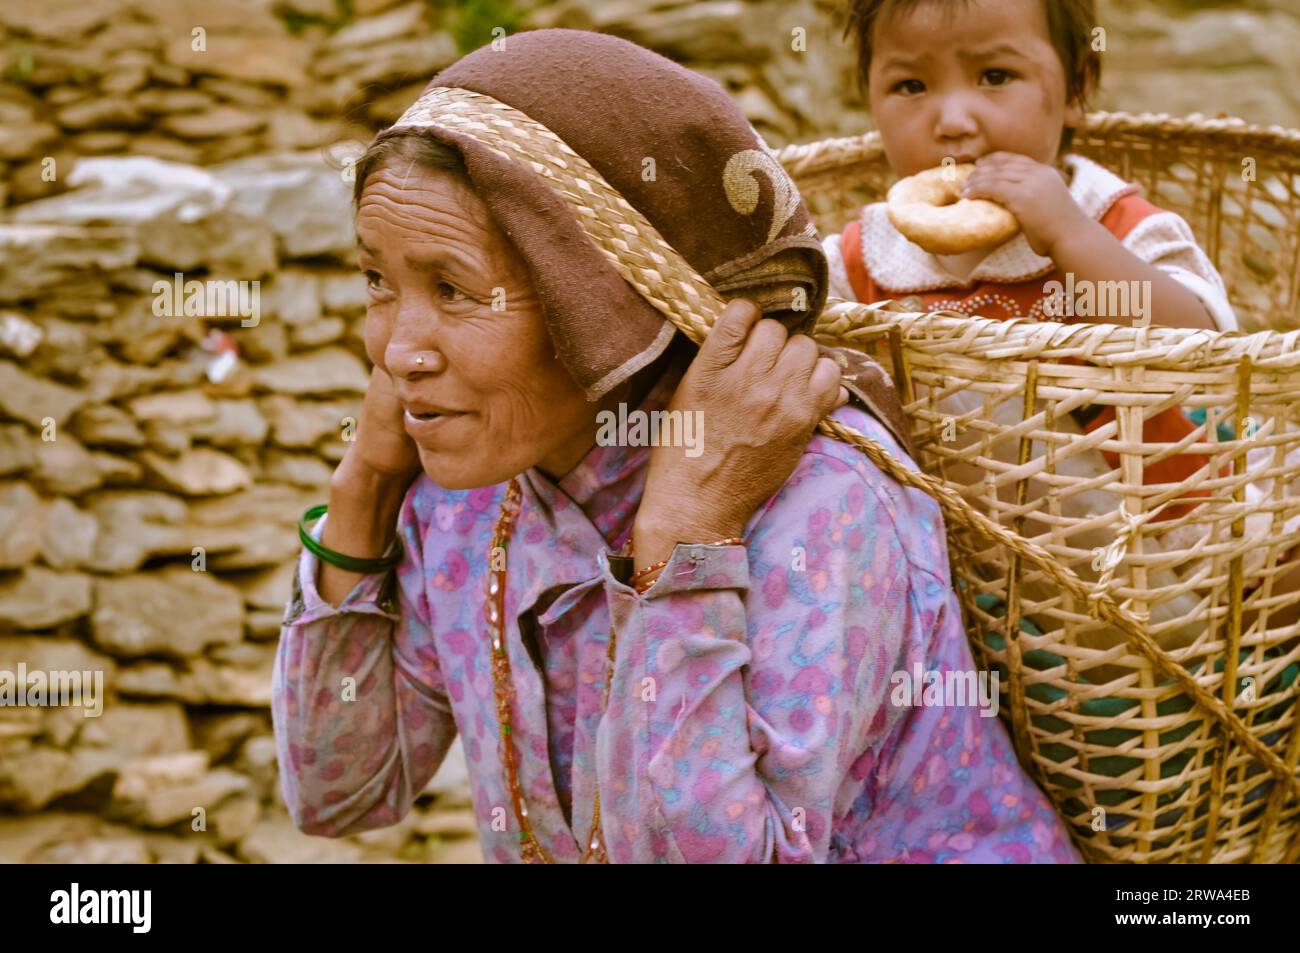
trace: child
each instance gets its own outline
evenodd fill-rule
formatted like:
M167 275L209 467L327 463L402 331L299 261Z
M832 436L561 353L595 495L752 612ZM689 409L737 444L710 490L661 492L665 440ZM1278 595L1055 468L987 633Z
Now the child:
M1018 218L1023 232L1004 245L959 256L934 256L907 241L889 222L883 202L866 207L860 219L826 245L834 254L838 290L859 300L916 295L928 309L943 307L987 317L1046 317L1053 307L1043 286L1072 274L1076 288L1096 281L1150 282L1149 318L1171 326L1238 329L1220 277L1198 247L1186 221L1139 198L1138 190L1084 157L1062 154L1085 119L1086 103L1100 76L1100 57L1091 47L1095 16L1093 0L853 0L850 28L856 31L860 71L891 167L900 178L952 161L977 164L964 194L999 202ZM860 253L848 256L847 242L857 243ZM1109 315L1121 323L1142 315Z
M915 311L950 310L988 318L1101 321L1238 331L1222 280L1181 216L1158 208L1137 194L1139 189L1086 158L1066 153L1100 77L1100 57L1094 48L1095 0L851 0L849 24L859 50L859 73L891 167L900 178L949 163L975 163L962 195L996 201L1015 215L1023 231L1002 245L955 256L929 254L903 236L890 222L884 202L869 205L843 232L824 241L831 268L831 295L867 303L894 298ZM1132 290L1125 313L1075 314L1060 290L1119 281ZM1145 483L1179 484L1201 471L1201 481L1211 476L1209 456L1183 452L1145 466ZM1179 408L1171 408L1144 420L1144 441L1174 443L1199 429ZM1092 406L1074 412L1083 433L1115 420L1114 408ZM1119 507L1118 496L1080 493L1073 503L1102 511ZM1153 523L1186 515L1196 504L1168 504L1153 517ZM1199 527L1184 527L1165 546L1182 548ZM1020 401L1011 399L998 408L1019 418ZM1210 489L1184 489L1182 497L1209 495ZM1102 452L1110 469L1120 465L1117 454Z

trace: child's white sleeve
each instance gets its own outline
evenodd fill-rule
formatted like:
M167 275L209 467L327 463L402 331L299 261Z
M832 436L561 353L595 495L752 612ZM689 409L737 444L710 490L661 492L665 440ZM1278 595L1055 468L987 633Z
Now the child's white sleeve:
M828 260L829 277L828 296L837 297L852 301L856 300L847 273L841 250L841 235L833 234L823 240L823 250Z
M1144 261L1154 265L1185 286L1202 301L1221 331L1236 331L1240 329L1221 277L1198 244L1188 223L1175 212L1164 211L1148 216L1132 229L1123 241L1124 246Z

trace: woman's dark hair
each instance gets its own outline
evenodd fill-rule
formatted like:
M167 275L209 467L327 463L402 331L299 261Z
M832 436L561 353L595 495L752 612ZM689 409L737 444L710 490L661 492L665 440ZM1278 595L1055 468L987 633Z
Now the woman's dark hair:
M396 162L411 162L423 168L439 169L456 173L468 182L467 170L462 157L458 150L416 130L390 135L375 141L355 163L354 189L353 196L354 205L359 203L366 181L371 174L383 166Z
M1067 97L1072 101L1076 100L1086 108L1100 82L1101 58L1092 45L1092 34L1097 25L1096 0L1042 0L1047 17L1049 37L1065 72ZM848 0L848 17L843 36L852 34L857 50L859 90L865 101L870 66L873 58L873 35L876 24L882 20L913 10L923 4L939 4L949 9L959 3L967 4L971 0ZM1068 128L1063 131L1061 150L1069 149L1075 130Z

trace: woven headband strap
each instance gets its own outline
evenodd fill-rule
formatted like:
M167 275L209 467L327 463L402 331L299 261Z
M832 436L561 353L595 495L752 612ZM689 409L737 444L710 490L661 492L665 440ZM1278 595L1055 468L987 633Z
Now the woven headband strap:
M486 95L456 87L434 87L423 92L393 127L436 127L470 136L502 157L525 164L565 200L585 234L638 293L678 328L695 330L697 340L705 337L726 303L720 295L602 175L549 128L515 108Z

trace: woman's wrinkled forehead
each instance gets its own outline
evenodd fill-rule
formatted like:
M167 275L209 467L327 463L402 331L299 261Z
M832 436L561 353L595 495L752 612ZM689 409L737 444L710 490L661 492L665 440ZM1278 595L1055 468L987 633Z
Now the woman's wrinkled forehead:
M366 177L357 190L357 208L378 189L396 189L406 192L421 191L434 179L461 204L477 205L485 209L481 202L475 203L476 194L472 182L464 172L436 166L424 160L413 149L400 149L382 157L377 162L365 169Z
M453 172L395 158L371 170L358 203L355 225L359 248L367 255L380 260L393 253L429 264L458 264L469 273L487 274L510 262L512 250L485 205L467 181Z

